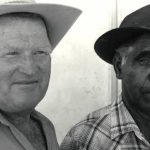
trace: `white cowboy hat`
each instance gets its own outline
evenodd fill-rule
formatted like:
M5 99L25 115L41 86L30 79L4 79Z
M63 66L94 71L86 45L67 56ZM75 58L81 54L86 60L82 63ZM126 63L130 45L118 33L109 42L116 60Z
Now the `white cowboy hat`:
M81 11L80 10L75 8L62 5L54 4L43 4L35 3L35 1L31 0L0 0L0 15L7 14L7 13L24 12L29 12L39 14L44 18L48 32L50 39L52 47L52 49L54 49L75 21L78 18L81 13Z

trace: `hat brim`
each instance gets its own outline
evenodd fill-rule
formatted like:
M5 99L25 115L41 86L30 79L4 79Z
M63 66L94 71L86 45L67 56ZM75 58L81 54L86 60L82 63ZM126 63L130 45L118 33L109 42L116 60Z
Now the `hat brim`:
M30 3L21 3L17 4L15 3L9 3L11 4L6 4L0 5L0 15L7 14L7 13L24 12L29 12L39 14L44 18L48 32L48 36L50 37L51 45L53 50L70 28L75 21L79 16L81 13L81 11L80 10L75 8L62 5L52 4L48 4Z
M100 57L105 61L110 64L112 64L112 60L114 56L115 52L115 49L126 41L131 39L144 33L150 33L150 29L146 28L130 27L126 28L119 28L111 30L107 32L98 38L96 42L95 43L94 48L99 57Z

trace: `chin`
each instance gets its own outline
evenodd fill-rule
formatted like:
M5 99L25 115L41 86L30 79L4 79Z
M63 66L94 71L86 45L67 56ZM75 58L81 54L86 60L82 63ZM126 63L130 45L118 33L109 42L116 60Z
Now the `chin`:
M22 99L21 101L17 100L18 101L13 101L13 103L11 103L8 107L3 110L6 111L10 113L18 113L25 112L29 113L33 111L37 105L41 100L42 99L37 99L35 100L34 98L34 100L30 98L28 99Z
M21 106L11 108L10 110L9 108L9 112L14 113L18 114L17 113L19 114L22 113L28 113L26 114L30 113L29 114L33 111L36 106L37 105L19 105Z

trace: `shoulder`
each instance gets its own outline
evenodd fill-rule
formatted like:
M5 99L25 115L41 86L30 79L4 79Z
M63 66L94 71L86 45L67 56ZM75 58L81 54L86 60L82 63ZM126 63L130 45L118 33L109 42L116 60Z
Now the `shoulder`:
M53 148L51 149L59 150L59 148L56 135L54 126L52 122L46 117L44 115L37 111L34 111L34 116L38 118L36 119L39 119L42 124L42 126L44 130L44 132L46 139L47 144L51 146Z
M85 135L86 135L90 133L91 131L96 130L101 130L101 128L104 124L105 126L105 128L109 128L109 118L110 110L110 106L107 106L103 108L95 111L87 115L82 121L77 124L70 130L69 135L71 136L75 136L75 138L80 137L82 136L80 135L84 135L83 133L85 133ZM79 137L77 136L78 134L79 136Z
M32 115L36 117L46 125L47 125L54 130L54 126L52 122L45 116L41 113L36 110L32 113L34 114Z
M89 146L89 144L92 140L92 143L97 144L99 141L104 142L110 135L110 117L111 105L110 105L95 111L91 113L83 120L77 124L69 131L61 145L62 149L66 149L64 150L68 149L63 147L69 147L69 145L76 145L76 147L79 146L79 145L84 147ZM70 149L72 149L71 147Z
M86 131L86 133L89 132L91 132L91 130L101 130L101 127L104 126L105 126L106 129L109 128L110 121L109 117L110 119L110 106L111 105L107 106L101 109L95 111L89 114L84 118L86 119L84 119L73 127L70 131L69 133L71 136L74 135L78 135L83 134L83 131Z

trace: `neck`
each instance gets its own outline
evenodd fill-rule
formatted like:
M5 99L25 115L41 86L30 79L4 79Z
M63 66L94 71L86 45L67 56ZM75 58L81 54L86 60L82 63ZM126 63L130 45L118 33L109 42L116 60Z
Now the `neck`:
M135 104L133 105L128 102L131 102L132 101L130 97L123 91L122 93L122 97L123 101L131 115L136 123L140 130L143 134L144 136L149 142L150 144L150 132L149 134L150 128L150 112L144 111L144 110L142 111L139 107L141 106L136 106Z
M13 124L18 127L18 126L22 126L28 124L29 124L30 120L30 118L31 112L26 112L12 113L2 112L2 113L7 119L9 121Z
M150 125L150 112L148 112L143 110L142 111L140 107L135 104L132 104L132 100L133 101L128 95L126 92L122 91L122 98L124 103L131 115L134 119L136 123L140 126L144 126L145 122L146 124L149 123Z

